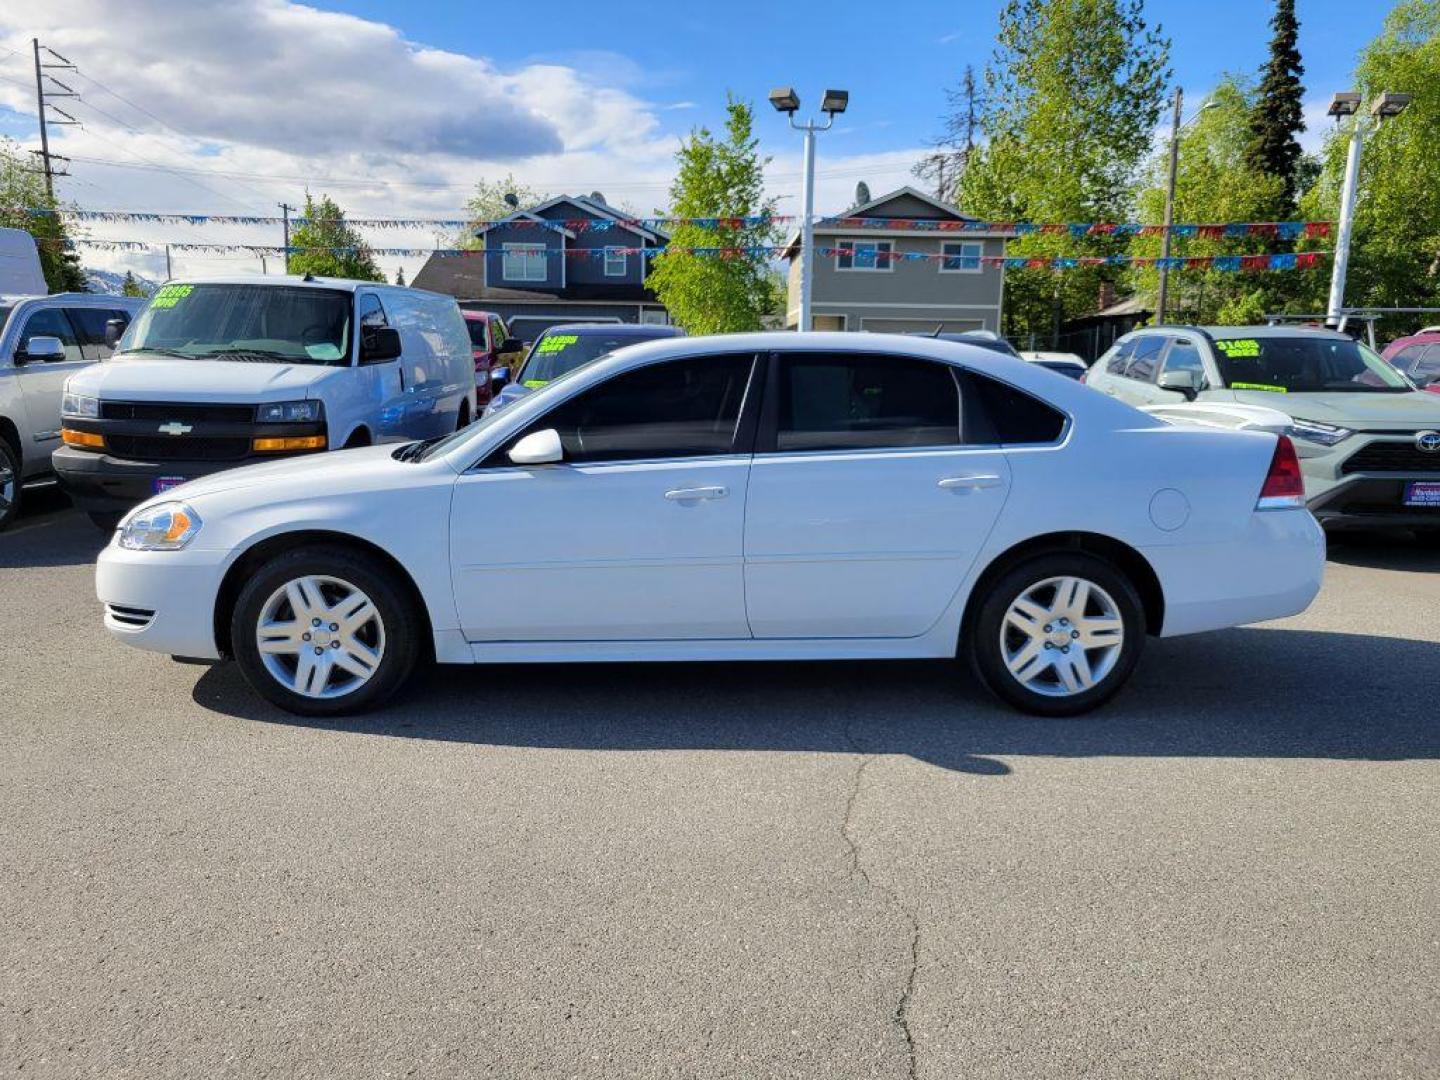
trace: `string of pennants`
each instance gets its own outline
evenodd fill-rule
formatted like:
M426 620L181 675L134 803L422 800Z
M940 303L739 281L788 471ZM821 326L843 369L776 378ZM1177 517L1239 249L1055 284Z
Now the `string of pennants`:
M562 229L574 232L603 232L620 226L660 232L683 224L711 230L736 230L797 221L798 217L783 215L756 215L736 217L640 217L605 220L592 218L539 220L516 218L494 221L436 218L344 218L351 227L383 229L432 228L459 229L469 227L482 230L501 225L518 229ZM1164 235L1165 225L1133 223L1049 223L854 217L817 217L814 222L820 226L867 231L901 230L923 232L1000 233L1017 235L1067 235L1077 238L1097 236L1127 237ZM0 213L23 214L36 217L61 216L77 221L140 223L201 226L206 225L275 226L285 222L280 216L220 215L30 207L0 209ZM1253 237L1284 240L1329 237L1332 225L1329 221L1285 221L1194 224L1173 224L1168 228L1172 237L1218 239ZM288 219L292 226L304 226L310 219L295 217Z
M861 252L859 257L882 264L906 261L945 261L998 268L1065 270L1086 267L1144 267L1173 270L1213 270L1223 272L1288 271L1313 268L1329 252L1311 252L1274 254L1148 257L1126 255L1037 257L1017 256L959 256L926 252ZM373 255L409 257L483 257L484 252L460 249L279 246L206 243L157 243L135 240L75 239L63 241L66 245L108 250L162 251L168 246L172 251L214 254L239 251L258 257L322 252L354 255L366 250ZM541 255L599 259L608 255L651 256L669 252L720 258L776 257L785 249L778 245L685 247L672 246L551 249L529 253L530 257ZM822 257L858 256L853 245L816 247L816 254Z

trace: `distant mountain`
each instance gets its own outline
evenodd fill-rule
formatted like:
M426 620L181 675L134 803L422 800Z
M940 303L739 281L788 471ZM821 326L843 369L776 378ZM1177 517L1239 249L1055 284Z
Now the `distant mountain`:
M124 274L111 271L95 269L87 269L86 274L90 292L111 295L123 295ZM137 274L135 278L147 296L159 286L157 282Z

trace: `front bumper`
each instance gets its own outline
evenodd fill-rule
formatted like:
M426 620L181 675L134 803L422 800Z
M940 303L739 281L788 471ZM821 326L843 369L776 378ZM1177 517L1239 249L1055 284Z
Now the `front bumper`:
M193 479L245 464L253 464L254 460L213 462L193 461L140 462L117 457L101 452L62 447L52 453L52 466L61 486L79 509L94 512L116 512L125 511L156 494L156 482L162 478Z
M225 570L225 552L209 551L140 552L121 549L113 539L96 560L96 595L105 607L104 624L107 631L118 640L130 646L188 658L220 659L213 614Z
M1440 483L1440 473L1427 475L1404 476L1365 474L1355 474L1311 500L1308 507L1326 529L1407 528L1440 528L1440 506L1404 506L1404 498L1407 485L1415 481Z

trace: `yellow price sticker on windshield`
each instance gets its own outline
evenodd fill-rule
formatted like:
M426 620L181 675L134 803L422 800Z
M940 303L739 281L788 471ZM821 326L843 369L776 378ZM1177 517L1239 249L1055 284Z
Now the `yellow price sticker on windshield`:
M193 286L187 285L167 285L158 290L152 298L152 308L170 308L176 306L180 300L188 296L192 292Z
M1285 387L1267 384L1244 382L1232 382L1229 387L1234 390L1244 390L1259 391L1279 393L1286 393L1289 391Z
M1229 358L1237 358L1256 357L1260 356L1260 342L1256 339L1216 339L1214 345Z
M537 352L542 354L558 352L562 351L579 340L578 335L556 335L544 338L538 345Z

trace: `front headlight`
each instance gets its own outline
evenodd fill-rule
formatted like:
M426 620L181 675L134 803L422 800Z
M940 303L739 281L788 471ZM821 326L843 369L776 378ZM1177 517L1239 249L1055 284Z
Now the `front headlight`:
M317 400L302 400L296 401L263 404L257 408L256 422L267 423L310 422L320 420L322 413L321 401Z
M80 395L65 391L62 396L61 407L61 414L65 417L95 419L99 417L99 398Z
M200 530L202 521L198 514L183 502L164 502L141 510L129 516L119 527L119 543L122 548L140 551L163 551L178 550L186 546Z
M1293 417L1285 432L1293 438L1299 438L1326 446L1333 446L1354 434L1351 429Z

